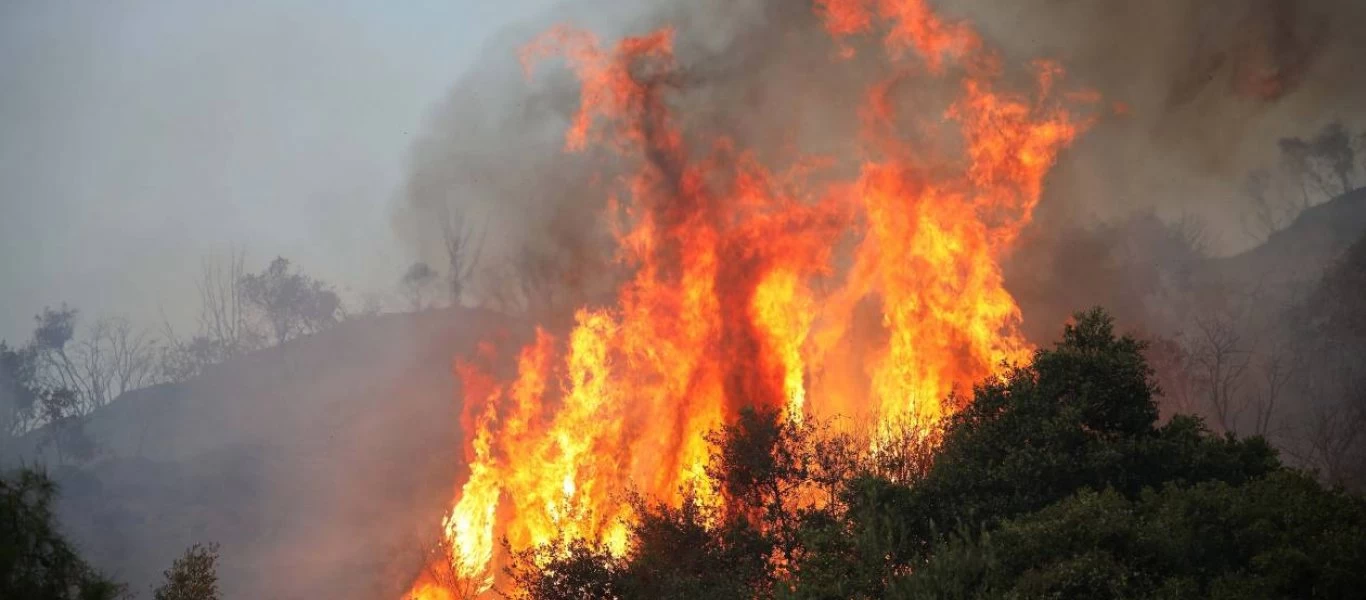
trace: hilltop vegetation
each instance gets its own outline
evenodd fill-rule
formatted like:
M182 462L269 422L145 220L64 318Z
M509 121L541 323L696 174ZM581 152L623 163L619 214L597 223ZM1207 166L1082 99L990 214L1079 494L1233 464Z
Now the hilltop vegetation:
M714 595L835 596L866 594L1040 595L1082 566L1110 593L1122 595L1266 595L1257 590L1333 585L1342 557L1360 557L1360 547L1331 531L1360 532L1359 500L1314 483L1359 490L1366 481L1366 405L1361 397L1366 241L1360 241L1366 197L1360 189L1306 210L1256 248L1239 256L1211 260L1183 245L1182 231L1155 221L1129 234L1172 252L1152 259L1150 278L1123 271L1093 273L1059 262L1057 277L1086 283L1035 290L1046 303L1102 303L1152 344L1142 351L1163 394L1129 392L1124 426L1093 438L1079 435L1066 420L1085 413L1007 412L1024 392L1008 386L977 389L978 399L1003 411L977 423L998 433L962 440L967 426L955 424L886 455L859 458L850 439L829 439L829 428L787 429L770 414L754 413L716 439L743 476L716 469L717 485L745 492L746 518L714 525L715 509L696 502L677 509L638 499L639 526L640 554L615 559L585 545L562 549L578 561L557 571L520 569L515 574L531 593L663 594L714 570ZM63 490L50 507L89 563L145 591L185 546L207 539L224 542L222 587L228 595L393 596L423 554L418 540L431 533L459 475L457 412L448 360L517 319L485 310L427 310L436 295L473 294L419 264L404 279L415 314L352 318L334 309L328 287L277 261L253 276L234 263L205 273L204 288L217 294L193 335L156 340L117 320L97 320L85 329L68 307L44 311L29 343L0 347L4 461L45 462ZM106 380L80 374L81 359L113 347L143 358ZM792 448L777 477L756 480L768 459L731 438L772 438ZM829 500L818 510L774 499L814 485ZM297 296L309 301L277 303L277 322L246 292L251 279L261 299ZM1035 327L1056 321L1014 288ZM285 565L299 576L285 583L257 575L268 565ZM1150 305L1186 315L1158 332ZM1178 290L1124 287L1152 281ZM764 558L791 555L781 570ZM679 547L697 551L680 562ZM344 542L371 539L368 549Z
M861 452L859 444L814 425L795 425L769 412L751 411L715 436L710 484L728 499L725 510L690 497L677 508L638 498L629 551L620 557L582 542L548 545L517 556L509 572L515 597L544 600L579 598L1141 598L1349 597L1366 583L1366 501L1341 490L1324 488L1311 475L1286 467L1263 439L1212 434L1198 419L1181 416L1160 424L1154 395L1158 390L1139 341L1114 334L1112 318L1096 310L1078 315L1054 347L1036 352L1033 363L975 388L973 402L944 425L937 446L911 430L882 444L880 453Z

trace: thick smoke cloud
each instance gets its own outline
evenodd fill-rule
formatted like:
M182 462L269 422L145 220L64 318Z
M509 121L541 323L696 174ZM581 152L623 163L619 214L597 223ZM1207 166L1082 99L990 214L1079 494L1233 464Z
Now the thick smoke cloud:
M669 99L685 130L724 134L740 148L754 151L765 162L781 166L803 152L857 158L858 107L869 77L862 61L840 61L809 5L748 0L741 2L711 2L624 16L605 27L593 27L574 17L592 12L578 7L565 8L565 19L547 19L540 27L528 26L504 36L485 52L486 63L455 86L451 96L434 117L432 132L416 146L406 195L395 213L396 226L429 263L445 264L441 226L453 210L487 225L490 234L474 286L486 297L498 296L508 267L524 276L529 263L556 263L550 271L577 284L593 284L584 273L601 272L610 255L601 218L608 185L630 165L599 152L566 153L563 133L577 105L578 86L558 61L547 61L526 78L516 60L519 49L552 23L565 22L601 33L605 47L624 34L646 32L665 25L675 28L680 70L671 75ZM592 298L593 289L575 289L578 298ZM711 149L704 143L693 148L698 153Z
M1052 56L1062 60L1076 79L1101 91L1107 99L1124 104L1125 117L1105 122L1079 143L1054 178L1053 198L1070 214L1113 216L1137 209L1156 208L1169 216L1192 213L1212 222L1216 252L1237 250L1251 242L1240 232L1241 182L1249 170L1274 164L1278 138L1308 135L1334 119L1359 126L1366 88L1361 57L1366 55L1366 43L1355 29L1366 15L1366 5L1348 0L1279 0L1187 2L1176 0L1070 3L1026 0L1004 7L997 3L968 0L944 5L980 25L986 34L1015 56Z
M860 158L858 110L867 84L886 74L865 57L876 54L873 35L856 41L858 58L843 60L808 3L746 0L738 2L700 2L612 12L602 3L570 3L545 20L509 31L486 49L481 65L460 81L432 119L429 134L415 147L406 192L394 214L400 234L429 262L443 264L440 226L452 208L477 216L491 233L475 285L486 294L507 285L506 276L540 260L592 273L606 258L599 215L612 168L601 156L564 153L561 135L576 104L575 84L560 64L542 65L530 79L516 62L517 50L550 23L565 22L598 31L605 42L667 24L676 29L681 71L672 102L691 128L721 133L777 166L798 152L839 158L845 165ZM1034 0L1005 4L980 0L937 2L945 16L970 20L1011 65L1041 57L1057 59L1068 68L1071 83L1101 92L1109 110L1054 170L1039 216L1040 229L1071 227L1151 210L1170 218L1193 214L1209 222L1211 250L1228 253L1249 245L1240 226L1242 179L1250 170L1273 163L1279 137L1308 134L1330 120L1353 120L1366 95L1360 57L1366 56L1366 43L1350 29L1366 16L1366 7L1348 0L1280 0L1189 2L1175 0L1074 3ZM908 98L933 94L919 81L908 81L901 92Z

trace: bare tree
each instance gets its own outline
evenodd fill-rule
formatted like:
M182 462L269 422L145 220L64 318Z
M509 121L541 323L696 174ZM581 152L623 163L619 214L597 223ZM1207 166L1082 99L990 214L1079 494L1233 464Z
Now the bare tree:
M1196 328L1191 353L1194 376L1204 393L1214 417L1222 431L1233 431L1239 414L1245 407L1240 394L1243 378L1250 364L1250 352L1232 321L1221 317L1195 319Z
M1309 415L1302 437L1307 456L1302 456L1313 466L1319 469L1322 477L1331 484L1338 485L1346 484L1353 471L1361 468L1357 461L1361 459L1358 443L1363 439L1362 432L1366 427L1366 414L1353 404L1344 401L1314 407Z
M77 342L73 355L83 379L88 384L87 403L92 410L105 405L126 392L153 384L156 374L156 346L146 332L135 329L127 319L116 317L107 317L97 320L89 329L87 335Z
M1284 399L1302 373L1302 356L1296 348L1286 345L1277 345L1260 357L1260 363L1257 369L1259 376L1250 394L1250 402L1255 414L1254 435L1269 436L1275 417L1275 413L1278 403Z
M1295 389L1304 400L1305 408L1300 411L1301 420L1291 445L1285 449L1308 465L1318 468L1323 477L1333 484L1366 484L1366 385L1366 370L1361 359L1366 353L1366 236L1353 244L1327 272L1297 311L1290 314L1306 360L1301 363L1304 376L1295 380Z
M124 393L153 383L156 373L156 346L146 333L135 329L126 319L111 317L98 319L79 340L75 338L78 310L63 305L60 309L45 308L36 318L38 323L32 344L39 362L39 379L47 389L69 389L75 396L77 414L86 414L105 405Z
M568 294L565 287L576 283L571 267L557 262L554 255L525 249L518 259L515 268L520 284L520 292L524 299L527 312L541 318L547 318L555 313L566 299L561 296Z
M1165 418L1177 414L1189 414L1195 412L1198 398L1203 392L1199 391L1192 375L1194 370L1189 352L1179 341L1159 336L1150 340L1145 355L1155 374L1161 393L1158 406Z
M1366 145L1366 132L1356 137L1356 143L1342 124L1334 122L1326 126L1310 139L1290 137L1279 140L1281 178L1276 178L1268 169L1258 169L1249 174L1245 182L1244 191L1251 205L1244 224L1245 231L1256 240L1260 241L1289 225L1306 208L1354 189L1358 148ZM1293 190L1278 189L1278 182Z
M487 230L486 226L473 224L463 209L453 208L448 203L445 207L446 217L442 225L442 234L448 261L449 270L447 274L452 306L460 306L471 278L477 271Z
M1245 214L1243 223L1244 231L1251 239L1257 242L1265 241L1273 234L1287 227L1306 206L1307 197L1302 195L1297 200L1275 188L1277 181L1268 169L1256 169L1247 175L1243 188L1244 194L1249 200L1250 210Z
M199 320L200 333L220 347L225 359L258 347L260 334L252 328L249 317L247 298L242 285L246 273L244 267L245 253L238 249L232 249L227 257L226 264L207 258L202 263L201 279L197 284L201 305Z
M234 247L225 257L205 257L201 262L201 273L196 285L199 297L199 311L196 331L186 339L178 335L168 319L163 317L163 336L166 341L161 360L161 377L168 381L183 381L199 374L208 366L220 363L263 346L264 337L258 324L254 322L243 284L245 276L245 253Z
M35 330L33 344L37 348L44 367L43 372L46 386L52 389L63 389L73 391L76 404L74 409L77 413L86 412L83 407L94 408L95 402L85 401L98 393L97 382L87 378L88 370L83 368L76 358L85 358L70 351L75 345L71 343L75 333L78 311L64 304L57 310L46 308L35 319L38 324Z

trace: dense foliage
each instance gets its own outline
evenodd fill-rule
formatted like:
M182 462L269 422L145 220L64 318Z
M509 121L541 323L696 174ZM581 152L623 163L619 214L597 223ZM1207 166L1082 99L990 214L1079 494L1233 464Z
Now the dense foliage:
M35 600L104 600L122 597L124 588L103 576L90 567L55 527L52 506L56 491L54 484L44 475L35 471L25 470L0 479L0 598Z
M631 550L621 557L582 543L557 544L518 554L509 570L515 595L527 598L920 598L1345 597L1366 586L1366 503L1359 497L1321 487L1311 476L1284 467L1263 439L1213 435L1196 418L1178 417L1160 425L1154 399L1157 390L1138 341L1115 335L1111 318L1097 310L1077 315L1054 348L1037 351L1032 363L977 386L972 402L934 433L910 427L897 436L875 431L872 439L784 421L775 413L753 409L715 435L711 484L727 498L724 509L687 498L680 508L636 498Z

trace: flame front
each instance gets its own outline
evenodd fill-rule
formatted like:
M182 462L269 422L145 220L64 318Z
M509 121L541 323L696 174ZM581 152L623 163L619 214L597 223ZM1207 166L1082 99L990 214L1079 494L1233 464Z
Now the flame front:
M709 455L704 436L749 404L782 409L787 418L839 414L880 422L932 423L954 409L950 393L996 372L1006 363L1025 361L1031 349L1019 333L1020 311L1003 285L999 262L1029 222L1055 157L1086 125L1064 106L1095 101L1087 94L1056 94L1061 68L1048 62L1034 65L1035 87L1017 94L1003 91L999 63L967 25L943 21L920 0L816 0L816 11L837 41L886 25L885 50L893 62L921 58L903 71L933 78L953 77L958 94L947 110L919 126L945 130L961 141L952 152L917 147L896 137L899 120L885 84L869 90L863 111L868 157L852 180L811 183L809 162L775 173L722 137L711 138L703 152L670 111L665 89L645 74L671 71L673 31L664 30L604 49L591 34L566 28L553 29L528 47L523 58L529 70L544 57L565 57L581 82L581 103L566 136L567 151L603 147L637 167L606 200L621 263L630 273L613 306L579 309L573 329L561 340L542 330L520 354L516 380L499 384L489 367L459 360L469 474L443 527L448 554L434 558L430 573L412 586L410 597L440 599L484 592L491 586L502 556L494 541L505 538L514 551L555 540L583 539L625 551L629 511L618 491L632 488L674 502L688 486L706 502L718 501L703 474ZM471 582L465 593L443 580Z

